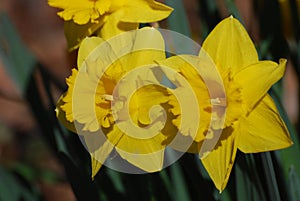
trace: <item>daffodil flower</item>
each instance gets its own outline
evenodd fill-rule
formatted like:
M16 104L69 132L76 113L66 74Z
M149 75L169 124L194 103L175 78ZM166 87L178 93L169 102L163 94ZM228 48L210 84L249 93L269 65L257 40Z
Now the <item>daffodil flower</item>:
M159 32L152 28L144 28L133 32L127 32L106 41L97 37L86 38L79 49L78 60L78 70L73 69L72 74L67 80L68 90L59 101L56 109L58 118L66 127L84 137L84 141L92 159L92 178L97 173L111 152L115 150L121 157L137 167L147 172L154 172L162 169L164 156L164 149L177 132L176 127L170 122L174 117L170 110L169 100L170 91L161 85L152 70L158 65L153 61L165 59L165 50L163 38Z
M222 76L227 94L227 109L226 113L230 122L225 123L226 127L223 131L221 138L215 148L206 157L202 158L203 165L209 173L215 184L220 191L224 189L228 181L229 177L234 161L237 149L245 153L255 153L276 150L288 147L292 144L288 131L278 112L275 104L271 97L267 93L271 86L284 76L286 60L281 58L278 64L271 61L259 61L256 50L251 40L243 26L234 17L230 17L220 22L203 43L203 51L209 55L215 63ZM237 98L235 94L240 94ZM200 51L200 55L204 52Z
M172 8L153 0L47 0L50 6L62 9L64 9L57 14L65 20L65 32L69 49L72 50L76 49L84 38L93 34L96 34L102 38L107 39L120 33L138 28L139 23L149 23L159 21L169 16L172 11Z
M256 50L251 40L243 26L237 20L232 17L228 17L217 25L204 42L199 54L201 68L206 67L205 63L201 62L201 58L206 58L210 57L223 79L223 83L217 82L213 80L205 82L201 76L194 70L190 62L193 58L189 55L178 56L167 59L163 64L171 66L185 77L197 93L201 116L200 121L210 118L214 123L210 126L206 123L200 122L200 127L195 138L195 142L189 151L198 152L204 166L216 186L221 192L226 187L235 159L237 149L245 153L253 153L269 151L285 148L290 146L292 142L285 124L281 118L272 99L267 93L271 86L279 80L284 74L286 59L280 59L279 64L271 61L259 61ZM210 84L210 88L216 86L215 96L211 98L207 92L206 84ZM173 113L177 114L179 110L174 103ZM212 147L207 146L204 151L201 149L204 143L207 145L212 144ZM219 85L223 85L225 89L226 95L221 91ZM178 120L173 120L173 123L178 126L180 124ZM211 111L212 106L216 108L215 112ZM183 135L188 135L182 129ZM224 118L226 121L218 121ZM206 101L210 99L209 103Z

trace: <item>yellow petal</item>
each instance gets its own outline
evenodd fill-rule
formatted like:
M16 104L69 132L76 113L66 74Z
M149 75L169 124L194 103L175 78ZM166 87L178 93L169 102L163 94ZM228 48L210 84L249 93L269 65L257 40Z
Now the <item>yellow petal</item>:
M124 32L138 29L139 24L136 22L132 23L128 22L121 22L121 20L123 16L123 10L120 10L120 9L112 13L108 16L106 16L106 20L99 32L98 36L99 36L106 40Z
M95 176L107 159L113 149L122 137L123 134L115 127L111 129L103 129L103 131L104 132L100 131L94 133L90 132L86 132L84 136L84 140L85 142L86 148L90 154L91 158L92 172L92 179Z
M237 148L235 140L235 131L230 127L224 129L220 138L219 141L214 149L203 158L201 159L204 166L215 185L220 192L223 191L227 184L234 162L236 154Z
M88 37L90 38L85 38L82 42L79 49L78 53L77 64L78 69L80 69L82 65L82 64L92 51L100 45L104 40L102 38L96 37Z
M161 20L165 18L170 14L172 10L171 8L160 3L152 0L139 0L137 1L128 1L123 5L108 15L106 15L107 19L106 19L104 24L99 33L99 36L105 39L108 39L121 33L124 32L137 29L140 23L148 23L157 21Z
M146 27L141 29L133 31L120 34L114 37L107 41L107 42L108 48L111 48L110 52L105 53L110 54L110 58L120 58L122 65L124 65L126 69L131 69L135 67L139 67L146 64L152 63L156 60L165 59L165 49L164 40L162 36L159 31L153 28ZM102 31L105 29L101 29Z
M76 24L83 25L89 22L91 17L92 16L96 18L100 16L99 15L97 12L93 12L92 9L90 12L85 10L77 10L75 14L74 13L72 17L73 19L73 20ZM64 13L68 12L68 10L66 10L61 13L61 17L62 17L65 19L63 16L64 16L63 12Z
M98 1L94 2L95 3L95 7L99 13L101 15L102 15L107 12L109 12L111 4L112 4L112 1L102 0L96 0Z
M116 146L116 149L120 156L126 160L130 163L143 170L147 172L153 172L162 170L164 154L164 149L166 145L161 144L167 138L161 133L154 137L147 139L143 139L133 138L125 134L123 136ZM144 135L141 132L140 135Z
M92 174L91 176L93 181L94 179L94 178L101 168L102 167L102 163L100 163L96 158L95 160L94 154L90 154L91 160L91 165Z
M97 30L102 26L104 22L103 21L102 19L103 18L99 19L97 23L88 22L88 23L83 25L79 25L75 23L71 20L69 20L64 23L64 27L65 35L67 40L68 50L71 51L72 51L78 48L82 40L87 37L92 35Z
M173 10L172 8L160 3L153 0L138 0L134 1L128 1L125 6L121 9L124 11L121 21L125 22L138 23L136 22L142 23L146 23L159 21L166 18L170 15Z
M159 151L147 154L135 154L125 151L124 151L121 149L116 148L117 152L119 153L121 157L125 159L130 163L143 170L150 173L153 172L161 171L163 166L164 153L164 149L162 149ZM131 141L130 143L133 143L133 146L137 145L136 144L136 143ZM144 144L147 146L148 146L148 144ZM139 141L138 144L140 144Z
M145 28L134 31L123 33L106 41L105 43L101 44L97 51L98 51L98 54L95 54L95 57L104 57L100 60L111 59L112 65L105 71L106 75L118 79L126 72L128 72L135 68L139 68L145 65L154 64L154 60L161 60L166 58L164 50L165 50L164 41L159 31L153 28ZM117 73L120 71L124 73Z
M257 53L253 43L250 38L247 32L240 22L231 16L225 19L218 24L208 36L204 42L201 49L200 54L201 56L203 53L203 51L207 52L221 72L223 72L230 67L234 73L241 68L249 65L258 61Z
M111 1L103 0L92 1L72 0L48 0L48 2L50 6L59 8L64 10L58 13L58 15L67 21L72 19L76 24L82 25L87 23L91 20L92 22L108 11L111 4Z
M135 69L135 68L144 67L152 65L153 68L154 66L154 61L157 59L165 59L165 54L163 51L159 50L145 50L141 51L138 51L132 52L125 56L119 59L119 64L125 72L129 72ZM108 69L106 73L111 75L116 70L114 69L118 67L116 66L113 67L115 68Z
M66 79L66 82L69 88L68 88L67 92L62 95L59 100L57 104L56 110L58 118L68 129L74 132L76 132L75 126L74 125L70 125L71 123L73 124L74 123L73 106L72 102L73 90L74 84L78 74L78 72L77 70L73 68L72 70L72 74Z
M133 31L120 34L106 41L100 48L106 48L98 52L97 57L104 53L110 57L116 59L118 58L126 60L126 68L131 69L140 65L144 65L146 64L153 63L155 58L157 60L166 58L164 53L165 49L164 40L162 36L159 31L153 28L146 27L141 29ZM122 58L122 57L130 54L136 54L127 58ZM159 52L158 56L152 54L156 54L154 53ZM132 57L135 57L134 60ZM135 55L139 54L138 56Z
M267 92L271 87L275 83L280 79L281 79L284 74L286 62L285 58L279 61L279 66L277 63L270 61L261 61L246 67L237 73L234 77L234 82L238 83L242 87L242 91L243 101L245 101L248 112L252 110L252 109L262 97L264 97Z
M285 125L278 112L275 104L270 96L266 95L258 104L248 116L241 119L239 124L239 128L238 147L242 152L247 153L253 153L269 151L280 149L288 147L292 144L288 131Z
M111 2L111 4L109 10L110 8L110 12L113 12L120 8L126 4L127 4L127 1L129 0L110 0Z
M48 4L53 7L61 8L65 8L66 6L66 1L58 0L48 0Z
M78 73L75 84L73 89L72 102L72 111L74 119L79 123L84 125L83 130L87 130L92 132L96 131L100 128L99 119L107 114L107 110L105 108L99 107L96 108L95 100L94 99L96 93L97 81L95 84L95 81L91 79L87 73L82 70L78 72ZM97 114L102 115L99 117L97 117Z
M69 130L75 133L76 133L76 129L73 120L72 122L68 120L67 120L66 116L66 112L63 110L62 110L61 106L65 104L65 101L64 103L63 99L65 95L62 95L59 99L57 103L55 111L56 111L56 115L60 122Z

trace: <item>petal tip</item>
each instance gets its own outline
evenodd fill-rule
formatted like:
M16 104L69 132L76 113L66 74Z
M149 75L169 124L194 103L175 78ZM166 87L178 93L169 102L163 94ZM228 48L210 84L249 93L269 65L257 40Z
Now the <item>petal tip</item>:
M280 58L279 60L279 64L284 65L286 65L287 61L288 60L284 58Z

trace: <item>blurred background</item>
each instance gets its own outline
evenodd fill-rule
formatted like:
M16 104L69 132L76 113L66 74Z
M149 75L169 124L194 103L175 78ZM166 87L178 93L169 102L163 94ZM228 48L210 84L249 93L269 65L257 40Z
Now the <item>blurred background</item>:
M239 153L227 188L223 193L219 194L195 155L185 154L178 162L158 173L143 175L131 175L119 173L103 167L93 182L90 178L90 156L81 144L77 135L68 131L58 123L54 111L56 102L61 94L66 90L65 78L71 74L71 69L76 67L76 52L68 52L64 34L63 21L57 15L57 9L49 7L46 0L0 0L0 201L38 200L57 201L90 200L147 200L151 201L160 200L200 201L219 200L230 201L271 200L300 201L300 176L299 121L300 36L300 0L170 0L160 1L176 9L167 20L159 22L159 26L187 35L200 44L208 34L223 18L233 15L243 23L255 44L261 59L269 59L277 62L281 58L287 58L288 62L285 77L271 89L270 93L275 100L282 116L288 127L294 142L293 146L285 150L261 154L247 154Z

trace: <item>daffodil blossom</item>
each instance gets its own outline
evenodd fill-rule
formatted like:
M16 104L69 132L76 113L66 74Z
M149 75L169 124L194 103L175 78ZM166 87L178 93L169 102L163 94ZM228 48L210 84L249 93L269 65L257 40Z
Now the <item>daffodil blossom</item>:
M172 11L172 8L153 0L74 0L47 0L50 6L62 9L64 9L57 14L65 20L65 32L68 43L68 46L70 50L76 49L84 38L93 34L100 36L105 39L107 39L120 33L126 31L133 30L138 28L139 23L149 23L159 21L169 16Z
M157 30L150 28L144 28L135 32L128 32L104 42L101 38L93 37L85 39L79 49L78 62L78 70L73 69L72 74L67 80L68 90L59 101L56 109L58 118L66 127L84 137L86 146L91 154L92 162L92 178L97 173L111 152L115 149L121 157L142 170L149 172L157 171L162 169L164 154L164 149L177 132L176 127L170 122L174 117L170 110L169 99L170 91L159 84L151 70L158 65L153 60L165 60L164 43L162 37ZM162 109L167 113L164 117Z
M256 50L246 31L238 21L231 16L217 25L204 42L199 55L204 54L208 54L215 63L223 78L226 93L227 108L225 126L221 135L218 143L210 153L201 159L205 167L217 187L221 192L226 186L235 159L237 148L245 153L253 153L269 151L285 148L292 144L287 128L282 120L272 99L267 93L271 86L281 78L284 74L286 60L282 59L277 63L270 61L259 61Z
M237 150L238 149L245 153L253 153L262 152L286 148L292 144L287 128L282 120L272 99L267 93L271 86L283 76L285 68L286 60L281 58L278 64L271 61L259 61L256 50L251 40L243 26L237 20L232 17L228 17L217 25L204 42L199 54L200 59L210 57L221 75L226 94L220 93L219 97L213 97L210 101L210 106L205 102L209 97L206 93L205 84L203 80L187 61L191 59L183 59L190 56L180 56L173 57L164 62L173 67L184 76L198 93L198 97L202 115L204 119L211 118L215 123L210 127L206 124L202 124L196 136L195 141L190 151L199 152L204 142L208 143L212 141L212 147L199 154L205 168L220 192L225 188L228 181L231 170L233 166ZM218 123L218 119L222 119L221 115L226 114L224 123ZM211 112L212 105L217 108L216 112ZM173 112L177 113L176 105L174 104ZM174 125L178 125L178 121L173 121ZM181 66L173 64L185 63ZM216 86L222 84L215 82ZM210 84L214 83L212 79ZM226 109L226 113L222 112Z

